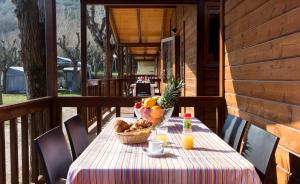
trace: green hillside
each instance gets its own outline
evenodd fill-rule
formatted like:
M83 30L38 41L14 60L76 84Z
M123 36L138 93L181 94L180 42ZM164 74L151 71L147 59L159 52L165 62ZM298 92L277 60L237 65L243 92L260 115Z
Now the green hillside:
M0 0L0 34L3 33L14 32L18 29L17 26L17 21L15 16L14 11L15 6L11 3L11 0ZM68 9L69 12L70 10L72 14L79 14L79 7L80 5L79 0L57 0L57 7L58 11L62 9L61 7L65 8L63 9ZM74 18L76 17L78 16L74 16Z
M1 2L0 5L0 33L4 33L11 32L15 31L17 28L17 21L14 12L14 6L11 2L11 1L6 0L5 2Z

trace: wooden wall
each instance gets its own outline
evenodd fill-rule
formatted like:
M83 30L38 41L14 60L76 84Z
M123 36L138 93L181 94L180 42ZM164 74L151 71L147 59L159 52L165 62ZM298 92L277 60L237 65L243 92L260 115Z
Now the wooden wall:
M271 183L300 183L300 56L300 0L226 0L224 9L225 13L224 21L225 29L225 94L228 113L237 115L259 126L280 137L280 141L273 164L271 179Z
M185 85L182 96L208 96L219 95L218 82L219 73L218 72L218 58L211 57L211 53L206 49L208 46L208 38L209 30L208 28L209 22L208 12L214 8L218 10L219 3L213 0L207 0L201 5L189 5L177 6L175 15L172 20L172 26L177 28L177 34L180 38L180 53L179 57L180 63L181 77L184 81ZM215 108L202 107L200 110L201 119L211 130L216 130L216 123ZM194 112L192 108L185 108L184 112ZM203 55L198 53L203 51ZM198 44L198 42L202 43L204 44ZM201 26L197 26L198 23Z
M185 85L183 92L185 96L197 96L197 39L197 6L193 5L189 5L185 6L177 6L176 10L175 19L172 24L176 24L176 28L180 37L180 58L181 68L183 75L182 77L184 81Z

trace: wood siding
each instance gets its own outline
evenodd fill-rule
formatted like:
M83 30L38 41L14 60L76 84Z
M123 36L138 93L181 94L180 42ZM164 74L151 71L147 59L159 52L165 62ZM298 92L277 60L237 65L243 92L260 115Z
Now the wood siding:
M209 32L208 25L208 11L214 8L218 10L219 3L212 1L206 1L203 6L190 5L180 6L176 6L176 13L172 20L172 26L175 27L180 38L180 69L181 77L184 81L185 85L182 96L218 96L219 92L218 85L219 81L218 64L218 58L212 58L207 49L208 45L208 36ZM200 107L196 113L199 113L202 121L212 130L217 131L216 123L215 109L207 107ZM185 112L189 112L194 113L193 108L185 108ZM203 51L203 55L198 53ZM202 42L202 44L198 44L198 42ZM197 24L202 25L197 27ZM196 30L201 28L201 31Z
M197 6L193 5L187 6L177 6L176 11L176 28L180 37L180 63L183 64L181 69L183 69L184 73L182 77L185 83L184 96L197 96L197 39Z
M300 0L254 0L225 0L225 15L224 19L225 31L225 95L228 113L242 117L252 123L264 128L280 138L280 142L275 155L275 160L272 164L272 173L270 177L270 183L299 183L300 179L300 67Z

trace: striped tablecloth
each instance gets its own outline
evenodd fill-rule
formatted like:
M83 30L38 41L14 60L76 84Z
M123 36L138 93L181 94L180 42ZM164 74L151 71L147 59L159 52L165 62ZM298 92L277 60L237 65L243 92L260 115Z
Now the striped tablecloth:
M204 183L214 183L219 184L223 183L232 184L240 183L247 184L260 183L259 178L252 164L245 159L197 119L193 119L193 128L195 139L195 150L187 150L181 149L181 145L182 118L171 118L168 124L169 135L169 141L173 143L169 148L170 154L164 157L158 158L152 158L143 153L142 148L147 146L146 144L128 145L123 145L118 141L113 132L113 126L110 122L97 137L71 166L68 174L67 183L80 183L85 184L90 183L121 184L119 183L129 184L133 183L140 184L157 183L161 184L165 183L176 184L193 183L197 184ZM134 119L126 119L131 121Z

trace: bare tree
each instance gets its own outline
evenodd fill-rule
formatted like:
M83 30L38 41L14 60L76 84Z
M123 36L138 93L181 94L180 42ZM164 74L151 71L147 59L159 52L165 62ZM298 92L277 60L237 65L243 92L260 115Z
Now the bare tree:
M87 34L88 45L87 52L87 60L89 64L93 66L94 70L95 76L97 76L97 71L103 68L103 38L105 30L105 21L101 25L102 27L100 32L96 32L99 25L95 22L95 19L102 19L104 15L104 9L100 9L97 13L93 8L93 25L88 25L91 29L95 30L93 32L89 31ZM80 32L79 27L80 29L80 16L78 12L75 12L71 9L63 6L58 8L57 13L58 14L57 19L57 24L59 25L57 28L58 42L59 44L63 40L63 37L65 37L66 43L66 48L71 49L76 48L78 41L78 37L72 33ZM70 57L58 44L58 54L65 57ZM81 48L79 47L78 51ZM80 60L80 57L77 58Z
M2 72L3 76L3 83L2 90L5 94L6 90L6 78L8 69L12 66L17 65L19 60L18 53L17 41L16 39L11 42L1 39L0 42L0 71Z
M73 64L73 79L72 81L74 89L77 93L79 90L78 72L77 67L78 69L78 62L80 58L80 35L77 31L76 35L77 41L75 45L76 46L74 46L68 42L65 35L62 35L62 36L58 38L58 45L63 51L68 58L71 59L71 60Z
M39 0L12 0L12 2L15 6L15 13L18 20L18 25L20 32L21 46L20 57L23 64L26 79L27 83L27 96L29 99L46 96L47 95L46 72L45 44L44 31L44 16L45 15L41 14L43 8L42 3L39 7Z
M2 86L0 86L1 90L0 88L0 105L3 105L3 97L2 92L3 94L2 90ZM2 73L0 70L0 81L2 81Z
M104 43L107 38L106 37L107 33L106 35L107 30L105 22L106 22L106 17L104 17L104 13L105 13L104 9L100 9L101 23L102 24L97 23L96 19L97 17L96 13L95 6L91 6L89 11L87 15L87 25L88 29L89 29L94 41L102 51L103 52L104 60L105 60L106 57L112 57L105 54L107 53L104 46ZM110 49L112 50L111 54L112 53L116 52L116 48L117 48L115 44L111 43L110 45ZM104 67L106 67L106 63L104 62ZM106 78L106 75L110 76L104 72Z
M97 74L101 67L102 69L103 67L103 53L101 49L100 49L98 45L93 44L89 44L88 50L87 53L87 58L88 64L89 64L94 67L93 68L95 78L97 78L98 75ZM90 41L89 43L91 43Z
M94 41L99 47L103 52L104 50L104 48L105 34L106 36L105 31L106 31L105 26L106 17L102 17L101 25L99 25L96 21L96 13L95 6L91 6L89 13L87 15L87 25L88 29L89 29ZM101 12L102 16L103 16L103 11L102 14Z

